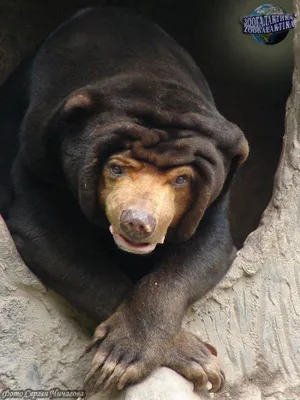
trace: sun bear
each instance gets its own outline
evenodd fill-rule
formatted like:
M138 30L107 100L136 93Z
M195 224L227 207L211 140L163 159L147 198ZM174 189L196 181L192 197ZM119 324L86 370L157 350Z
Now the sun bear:
M237 169L247 158L248 144L241 130L218 112L208 85L200 70L191 57L177 42L156 25L133 13L122 9L97 7L83 10L61 25L12 74L0 90L1 115L0 120L1 163L0 182L0 208L21 256L30 269L45 283L95 319L98 324L89 350L96 348L91 368L85 380L95 379L95 389L122 389L125 385L138 382L160 365L172 368L192 382L198 391L210 381L213 391L218 391L224 383L224 375L221 371L214 348L180 326L186 309L217 284L227 271L232 261L233 248L227 214L230 185Z

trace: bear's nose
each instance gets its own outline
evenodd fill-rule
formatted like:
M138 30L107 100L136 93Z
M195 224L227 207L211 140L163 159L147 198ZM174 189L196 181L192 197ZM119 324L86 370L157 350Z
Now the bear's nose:
M150 214L142 210L136 209L127 209L122 212L120 220L120 227L122 232L129 240L141 242L143 240L149 237L153 232L155 228L157 223L154 217Z

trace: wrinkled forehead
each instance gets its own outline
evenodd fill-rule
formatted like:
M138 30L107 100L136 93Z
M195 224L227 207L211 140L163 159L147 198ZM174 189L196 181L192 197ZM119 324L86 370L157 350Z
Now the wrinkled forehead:
M171 177L177 174L187 174L193 178L195 178L195 171L192 165L187 164L177 165L170 165L170 162L166 167L159 166L155 163L150 162L147 160L141 160L133 157L132 152L133 151L127 150L122 152L116 153L110 156L106 162L106 165L112 164L117 164L123 167L128 168L137 173L141 173L164 177Z
M215 121L213 124L209 118L193 114L183 116L165 114L159 114L159 119L154 126L150 126L146 121L126 115L112 116L106 124L95 121L95 126L91 129L94 142L93 159L98 160L101 166L112 154L127 151L129 156L139 161L150 163L160 169L165 169L188 165L194 168L199 177L207 181L213 180L216 173L219 177L219 181L224 181L227 165L223 165L223 149L222 136L220 131L222 123L216 130Z
M140 170L143 168L149 170L153 170L153 172L169 172L185 169L193 171L192 158L184 157L179 157L180 153L173 151L173 152L169 149L161 153L157 152L157 149L153 150L147 149L148 150L143 149L143 151L139 148L137 152L136 149L129 149L117 152L109 156L106 163L115 162L119 163L126 167L127 166L132 168L136 170Z

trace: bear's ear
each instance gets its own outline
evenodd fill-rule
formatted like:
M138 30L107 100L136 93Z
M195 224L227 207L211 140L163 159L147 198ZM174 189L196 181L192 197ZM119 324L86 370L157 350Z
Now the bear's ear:
M93 114L101 112L102 104L101 96L97 88L87 86L73 92L61 101L48 117L48 129L54 131L59 132L67 126L79 126L80 123Z
M93 101L92 94L87 91L83 91L85 92L73 93L68 97L63 106L63 111L68 114L77 109L84 109L88 110L92 108L93 106Z
M81 114L92 113L95 111L99 112L101 107L102 101L101 95L98 88L91 87L87 86L87 87L82 88L71 93L68 97L64 99L59 108L60 110L60 115L67 118L76 114L83 115Z
M228 165L227 171L227 175L222 189L222 193L227 192L230 186L235 174L240 166L245 162L248 157L249 153L249 145L243 133L237 126L233 125L235 129L232 135L231 140L229 140L228 145L223 154L223 163Z
M248 157L249 153L249 145L244 135L242 135L242 137L239 142L238 147L238 166L240 166L245 162Z

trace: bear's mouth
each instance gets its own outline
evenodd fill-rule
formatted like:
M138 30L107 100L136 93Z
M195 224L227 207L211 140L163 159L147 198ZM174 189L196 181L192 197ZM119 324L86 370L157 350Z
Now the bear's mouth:
M108 228L113 236L115 242L118 247L123 250L131 253L138 254L146 254L152 252L155 248L157 244L147 243L135 243L130 241L115 231L112 225Z

